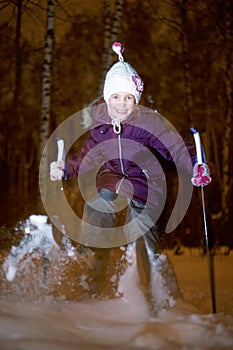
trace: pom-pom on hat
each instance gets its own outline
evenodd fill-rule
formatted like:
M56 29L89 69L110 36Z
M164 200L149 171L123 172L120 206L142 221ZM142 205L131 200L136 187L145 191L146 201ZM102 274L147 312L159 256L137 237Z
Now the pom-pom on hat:
M128 92L134 96L137 104L139 103L141 95L143 91L143 82L133 67L128 63L124 61L122 54L124 50L123 46L119 42L115 42L112 46L113 51L118 54L119 62L115 63L110 69L106 75L103 92L104 98L107 103L109 102L109 99L112 94L122 92Z

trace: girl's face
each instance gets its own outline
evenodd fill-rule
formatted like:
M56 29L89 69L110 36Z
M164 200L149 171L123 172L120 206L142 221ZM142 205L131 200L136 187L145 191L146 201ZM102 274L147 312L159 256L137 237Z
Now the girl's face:
M121 92L113 94L112 94L109 99L109 103L108 105L110 113L118 119L123 120L129 116L134 110L135 106L135 99L133 95L126 92Z

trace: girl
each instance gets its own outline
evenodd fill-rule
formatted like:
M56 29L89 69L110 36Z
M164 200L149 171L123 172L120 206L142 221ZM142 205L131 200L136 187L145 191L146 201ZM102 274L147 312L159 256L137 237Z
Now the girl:
M145 235L149 242L154 245L156 252L159 248L159 237L155 225L163 209L166 198L166 185L164 173L158 159L162 157L174 163L178 171L183 169L193 176L192 181L194 185L207 185L211 180L207 164L200 166L195 165L194 147L186 144L174 128L170 126L158 112L139 105L140 98L143 91L143 82L135 70L129 63L125 62L122 54L124 49L120 43L113 43L113 51L118 54L119 62L113 65L106 75L103 92L104 103L94 104L89 108L89 114L85 118L84 123L89 123L90 135L80 151L69 156L66 162L51 162L51 181L59 180L65 175L67 179L89 175L96 183L96 192L91 200L87 200L84 207L82 222L82 228L79 239L79 243L94 247L100 247L105 248L123 245L136 240Z

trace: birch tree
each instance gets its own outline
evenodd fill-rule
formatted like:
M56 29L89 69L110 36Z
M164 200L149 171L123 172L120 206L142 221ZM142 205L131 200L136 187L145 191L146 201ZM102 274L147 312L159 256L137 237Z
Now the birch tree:
M101 95L102 93L104 81L105 76L107 71L112 63L112 61L113 55L111 45L112 47L113 42L117 41L118 34L119 32L122 15L124 1L122 0L116 0L115 3L115 10L113 18L111 22L110 1L108 0L104 0L104 16L105 20L104 33L104 39L103 62L103 67L102 74L99 86L99 93L97 94Z
M47 19L45 40L44 55L43 71L42 80L42 102L41 125L40 135L41 145L41 154L45 144L48 138L49 134L50 116L51 94L51 72L52 56L54 37L54 0L48 0L47 6Z
M40 184L42 186L46 186L46 180L48 176L48 162L47 153L42 153L49 136L50 120L51 96L51 82L52 76L51 72L52 68L52 58L54 38L54 0L48 0L47 5L47 15L46 30L44 52L43 72L42 77L42 109L41 118L40 141L41 163L41 167L44 171L41 173ZM42 190L45 192L45 189Z

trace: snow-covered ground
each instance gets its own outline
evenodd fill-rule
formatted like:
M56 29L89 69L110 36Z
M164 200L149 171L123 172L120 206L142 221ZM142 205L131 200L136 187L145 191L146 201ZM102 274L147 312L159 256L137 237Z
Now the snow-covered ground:
M32 235L26 234L20 245L11 248L11 253L1 253L0 286L0 349L24 349L46 350L87 349L154 349L165 350L180 349L184 350L189 349L201 350L206 349L233 349L233 255L224 255L224 250L218 252L214 259L215 270L216 298L217 314L212 314L208 265L207 258L201 254L199 249L183 249L182 255L174 255L173 251L164 252L171 259L183 297L176 300L174 305L170 310L160 311L158 315L153 317L149 313L147 304L141 291L137 284L137 272L133 247L127 252L130 262L129 267L120 280L119 292L123 295L116 298L105 300L87 300L78 302L49 296L41 292L41 281L43 277L43 266L41 256L48 254L56 257L57 248L51 234L51 227L46 222L44 217L34 216L30 228ZM62 257L54 261L53 277L48 271L48 282L51 277L58 287L65 290L61 278L69 256L69 263L75 255L71 246L67 246L66 251ZM88 292L84 268L81 275L80 286L84 292ZM82 252L84 261L92 261L92 253L88 251ZM57 295L55 288L52 294ZM39 246L44 249L34 249Z

